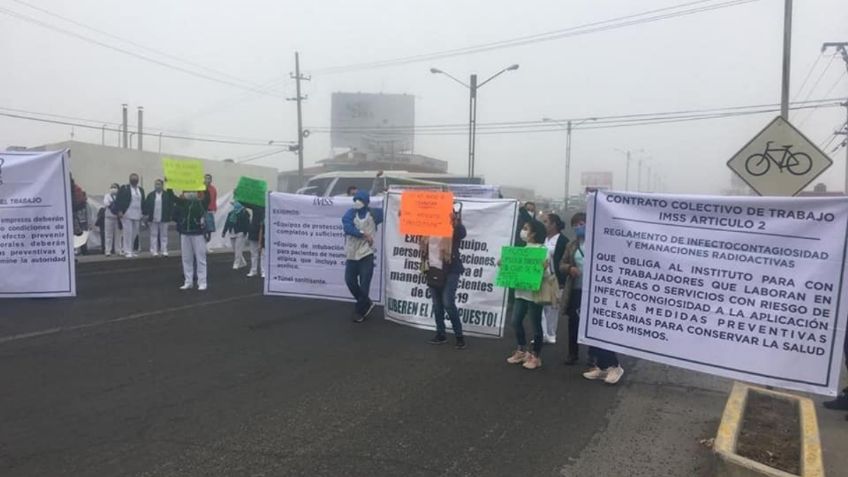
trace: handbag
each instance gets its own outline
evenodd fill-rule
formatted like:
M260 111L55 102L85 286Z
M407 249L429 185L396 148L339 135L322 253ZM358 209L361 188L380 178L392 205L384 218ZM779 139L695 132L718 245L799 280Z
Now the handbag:
M428 267L425 273L427 284L428 286L441 289L445 286L446 282L447 275L443 269L435 267Z
M538 294L538 302L553 305L557 305L559 298L559 289L558 282L555 275L544 274Z

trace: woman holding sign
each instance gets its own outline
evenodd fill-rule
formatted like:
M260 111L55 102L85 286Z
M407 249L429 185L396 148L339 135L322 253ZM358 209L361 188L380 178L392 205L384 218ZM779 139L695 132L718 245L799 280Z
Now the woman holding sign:
M179 289L186 290L193 288L195 271L197 276L197 289L203 291L207 289L207 250L204 236L206 215L210 196L201 192L194 192L186 191L180 196L175 196L172 190L168 188L168 194L175 205L174 216L181 239L181 250L184 284Z
M539 266L542 270L542 287L537 291L515 289L515 301L513 307L513 322L518 348L506 361L511 364L522 364L524 368L532 370L541 367L542 363L540 354L544 341L544 333L542 327L542 316L543 306L552 300L545 295L554 292L545 286L545 282L550 282L554 279L550 269L548 259L539 260ZM546 236L546 227L537 220L533 219L524 224L520 232L520 239L525 242L527 248L543 248ZM531 351L527 351L527 342L523 323L525 318L529 313L534 332L534 337Z
M460 242L466 237L467 233L465 226L461 223L461 204L457 203L451 216L451 223L453 227L453 237L422 237L419 243L423 269L433 304L436 326L436 336L428 342L435 345L444 344L447 340L446 336L445 313L451 322L457 349L464 349L466 345L462 331L462 325L456 303L456 294L460 277L464 270L460 254Z

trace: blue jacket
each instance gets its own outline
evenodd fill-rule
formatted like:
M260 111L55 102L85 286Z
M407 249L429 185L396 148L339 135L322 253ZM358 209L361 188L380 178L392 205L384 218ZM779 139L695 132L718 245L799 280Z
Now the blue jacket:
M358 238L362 238L363 234L357 229L354 223L354 219L357 214L360 219L364 219L369 211L378 227L383 221L383 208L372 208L368 207L370 203L370 195L364 191L358 191L352 199L361 201L367 206L359 210L352 207L346 212L342 218L342 222L345 234Z

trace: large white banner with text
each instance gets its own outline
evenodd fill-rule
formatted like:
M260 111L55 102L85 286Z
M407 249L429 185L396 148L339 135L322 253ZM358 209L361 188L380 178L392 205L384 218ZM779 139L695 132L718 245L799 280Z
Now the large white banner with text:
M650 360L745 381L834 396L838 388L846 323L845 255L848 242L848 198L811 198L687 196L598 192L590 197L579 342Z
M466 270L460 280L456 299L464 335L486 337L502 337L505 320L507 290L494 286L501 247L510 245L514 234L517 215L517 201L505 199L483 199L463 198L454 200L462 204L462 221L467 230L467 236L461 245L461 259ZM387 194L384 257L386 268L386 292L385 317L390 320L422 329L435 330L435 323L429 291L420 268L418 237L400 234L399 214L401 193L391 191ZM450 322L446 320L446 324L450 329Z
M67 297L76 295L75 280L75 261L73 247L73 231L70 178L66 151L42 152L20 152L6 151L0 153L0 297Z
M266 270L265 295L280 295L348 301L354 301L345 283L345 236L342 225L342 216L354 205L351 197L319 197L275 192L269 194L266 215L266 244L264 257ZM375 239L375 269L371 285L370 298L376 303L382 304L383 277L381 259L382 237L382 224ZM381 208L382 196L371 197L371 208Z

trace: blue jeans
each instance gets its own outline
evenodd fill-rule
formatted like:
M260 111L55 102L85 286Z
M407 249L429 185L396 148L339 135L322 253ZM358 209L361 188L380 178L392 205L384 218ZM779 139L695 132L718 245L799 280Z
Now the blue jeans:
M593 347L589 347L589 356L594 359L597 367L603 370L611 367L615 367L619 366L619 362L616 353L601 348Z
M534 302L529 301L520 298L516 298L513 307L513 324L518 344L522 348L526 346L526 337L523 323L525 316L529 313L534 331L534 335L533 352L538 356L542 348L543 342L542 315L543 306Z
M458 338L462 337L462 324L459 318L459 313L456 304L456 296L460 275L459 273L448 273L445 284L443 288L428 287L432 297L433 308L435 316L437 334L442 335L446 334L445 317L446 313L452 325L454 335Z
M374 255L372 254L359 260L346 260L345 281L348 288L356 302L355 309L358 314L364 315L373 302L369 299L369 294L374 268Z

